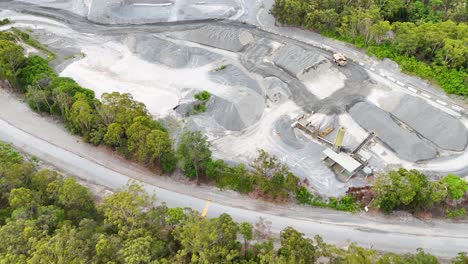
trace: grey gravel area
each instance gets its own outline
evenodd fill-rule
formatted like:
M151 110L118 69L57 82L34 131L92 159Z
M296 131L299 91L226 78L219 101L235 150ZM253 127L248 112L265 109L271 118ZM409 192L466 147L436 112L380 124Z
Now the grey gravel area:
M262 94L262 90L258 83L237 67L233 65L224 65L227 67L224 69L214 70L209 73L209 77L211 81L225 85L230 86L244 86L253 90L259 94Z
M358 102L365 100L372 88L376 87L376 84L369 79L369 77L365 71L357 65L353 63L349 63L346 67L340 67L339 70L346 76L345 85L344 87L336 91L331 95L321 100L313 105L312 109L314 112L318 112L330 115L331 114L338 114L344 112Z
M150 62L154 62L161 63L169 67L177 68L190 67L197 67L205 65L221 58L220 56L207 50L195 47L190 47L178 45L169 41L158 38L154 36L140 34L136 36L130 36L126 38L126 42L130 49L134 52L141 58Z
M250 89L245 88L237 90L227 99L215 96L213 96L207 105L207 112L213 116L216 122L228 130L238 131L254 124L261 118L264 110L264 101L263 97Z
M468 137L466 128L459 120L448 114L428 104L422 99L407 95L405 95L402 99L399 104L391 113L408 125L420 134L437 145L438 147L449 150L460 151L464 150L467 144Z
M381 109L376 106L366 102L361 102L354 105L349 111L349 112L355 121L368 131L372 131L376 132L377 136L402 159L412 162L423 160L425 160L436 157L437 153L436 149L428 143L419 138L415 133L412 133L401 127L391 118L390 114Z
M171 36L177 38L194 42L234 52L238 52L242 50L246 45L254 41L254 36L243 28L228 26L211 25L207 25L197 29L170 33Z
M297 77L301 79L305 75L310 71L318 67L320 64L329 62L328 60L317 52L306 50L294 45L285 45L275 52L272 58L274 64L286 71L292 75Z

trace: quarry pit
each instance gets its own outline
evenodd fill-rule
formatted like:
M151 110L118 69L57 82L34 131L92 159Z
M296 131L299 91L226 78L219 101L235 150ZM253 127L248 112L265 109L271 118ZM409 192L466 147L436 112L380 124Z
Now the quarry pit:
M395 167L417 168L430 175L453 172L465 177L468 172L468 120L463 112L450 109L383 77L387 72L382 69L365 67L356 61L351 61L343 68L333 63L333 52L282 34L282 29L275 29L267 12L269 1L246 5L243 1L227 0L194 1L186 0L128 0L124 1L84 0L1 1L0 17L8 17L15 22L14 27L25 29L59 55L52 63L61 76L74 78L80 85L95 90L97 97L106 92L130 93L136 100L143 102L154 117L162 120L176 140L183 130L200 131L209 138L214 156L233 164L251 162L261 148L280 158L296 175L307 180L317 193L328 196L342 195L350 186L361 186L367 183L364 177L356 177L346 182L337 180L335 173L322 162L323 152L329 146L291 126L299 116L307 114L310 123L320 128L329 128L322 138L333 143L341 126L347 129L342 144L351 149L356 148L372 131L377 135L364 149L368 156L367 166L376 174ZM187 114L194 101L193 94L207 90L211 95L206 112L194 115Z

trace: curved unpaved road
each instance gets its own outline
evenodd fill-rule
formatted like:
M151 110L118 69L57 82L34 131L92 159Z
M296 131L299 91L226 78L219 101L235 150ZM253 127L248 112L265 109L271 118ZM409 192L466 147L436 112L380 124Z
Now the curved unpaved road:
M373 247L382 251L412 252L419 247L441 257L453 257L456 253L467 250L468 240L468 225L456 224L435 221L430 223L421 222L412 218L404 219L386 219L379 217L370 217L314 208L309 208L291 205L286 208L250 199L231 192L222 192L206 186L198 187L168 178L151 176L150 172L136 165L111 155L103 148L97 148L82 142L79 138L72 136L53 121L42 117L28 109L26 104L0 89L0 140L10 142L21 151L33 155L67 173L113 190L125 185L130 179L136 179L149 193L155 193L158 199L165 202L170 206L189 207L199 211L204 207L205 199L209 198L213 200L209 210L209 216L217 216L222 213L228 213L237 221L256 222L260 216L272 222L272 231L276 233L289 225L311 237L317 234L323 236L326 241L342 246L354 241L363 246Z

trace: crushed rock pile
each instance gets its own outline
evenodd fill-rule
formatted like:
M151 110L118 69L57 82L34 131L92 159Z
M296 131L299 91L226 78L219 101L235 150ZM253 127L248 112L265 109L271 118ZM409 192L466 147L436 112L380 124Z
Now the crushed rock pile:
M381 140L401 158L408 161L413 162L430 159L436 157L438 151L432 145L418 137L418 135L407 130L401 127L392 119L391 115L378 107L372 104L365 102L361 102L354 105L349 111L354 120L361 126L368 131L374 131Z
M135 36L129 36L125 41L128 47L141 58L147 61L160 63L172 68L195 67L199 67L220 59L220 56L207 50L195 47L190 47L178 45L169 41L158 38L154 36L140 35Z

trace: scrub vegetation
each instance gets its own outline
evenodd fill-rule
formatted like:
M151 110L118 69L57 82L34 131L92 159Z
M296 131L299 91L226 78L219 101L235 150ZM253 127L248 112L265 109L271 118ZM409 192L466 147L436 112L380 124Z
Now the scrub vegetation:
M389 213L395 210L406 210L412 212L425 210L429 210L435 207L446 208L446 213L449 218L464 217L466 212L464 207L468 199L468 185L466 181L457 176L450 174L438 181L429 181L426 175L414 170L400 169L376 176L372 189L375 194L375 198L373 201L373 205L379 208L385 213Z
M11 23L11 21L7 18L0 20L0 26L7 25Z
M397 62L403 71L437 82L447 93L468 96L468 7L465 0L456 0L427 1L413 0L409 1L399 0L382 1L378 0L362 1L292 0L276 0L271 12L276 18L278 22L288 25L299 26L317 31L324 35L355 44L359 48L365 48L368 53L375 55L379 58L389 58Z
M344 211L355 212L361 209L361 204L356 202L354 197L351 195L346 195L339 199L332 197L327 201L326 201L320 197L313 194L309 192L307 188L301 185L296 192L296 197L297 201L301 204L310 205L316 207L329 208L337 210Z
M29 34L16 28L12 28L12 30L16 36L18 36L21 40L21 41L30 46L33 47L42 52L47 56L47 60L50 61L54 60L56 58L56 54L52 52L45 46L38 41L32 38L31 38Z
M197 101L197 102L194 106L194 108L192 112L194 114L203 113L201 112L206 112L206 104L210 98L211 96L209 92L205 90L202 91L194 95L194 97Z
M215 72L221 71L227 68L227 65L223 65L219 66L219 67L215 69Z
M73 178L67 178L54 171L46 169L39 169L35 163L27 162L24 157L7 145L0 142L0 193L0 259L6 263L125 263L130 264L151 263L314 263L319 259L334 263L439 263L436 257L419 250L414 254L399 255L392 253L383 254L373 249L368 249L352 244L345 250L326 243L318 236L311 240L289 226L280 232L280 238L277 244L270 231L269 223L261 220L254 225L246 222L237 223L227 214L223 214L216 218L201 218L198 212L185 208L169 208L164 205L155 206L155 198L146 194L142 187L134 183L129 183L127 187L105 197L100 203L95 202L90 191L76 182ZM466 254L460 253L452 262L462 264L467 259Z

